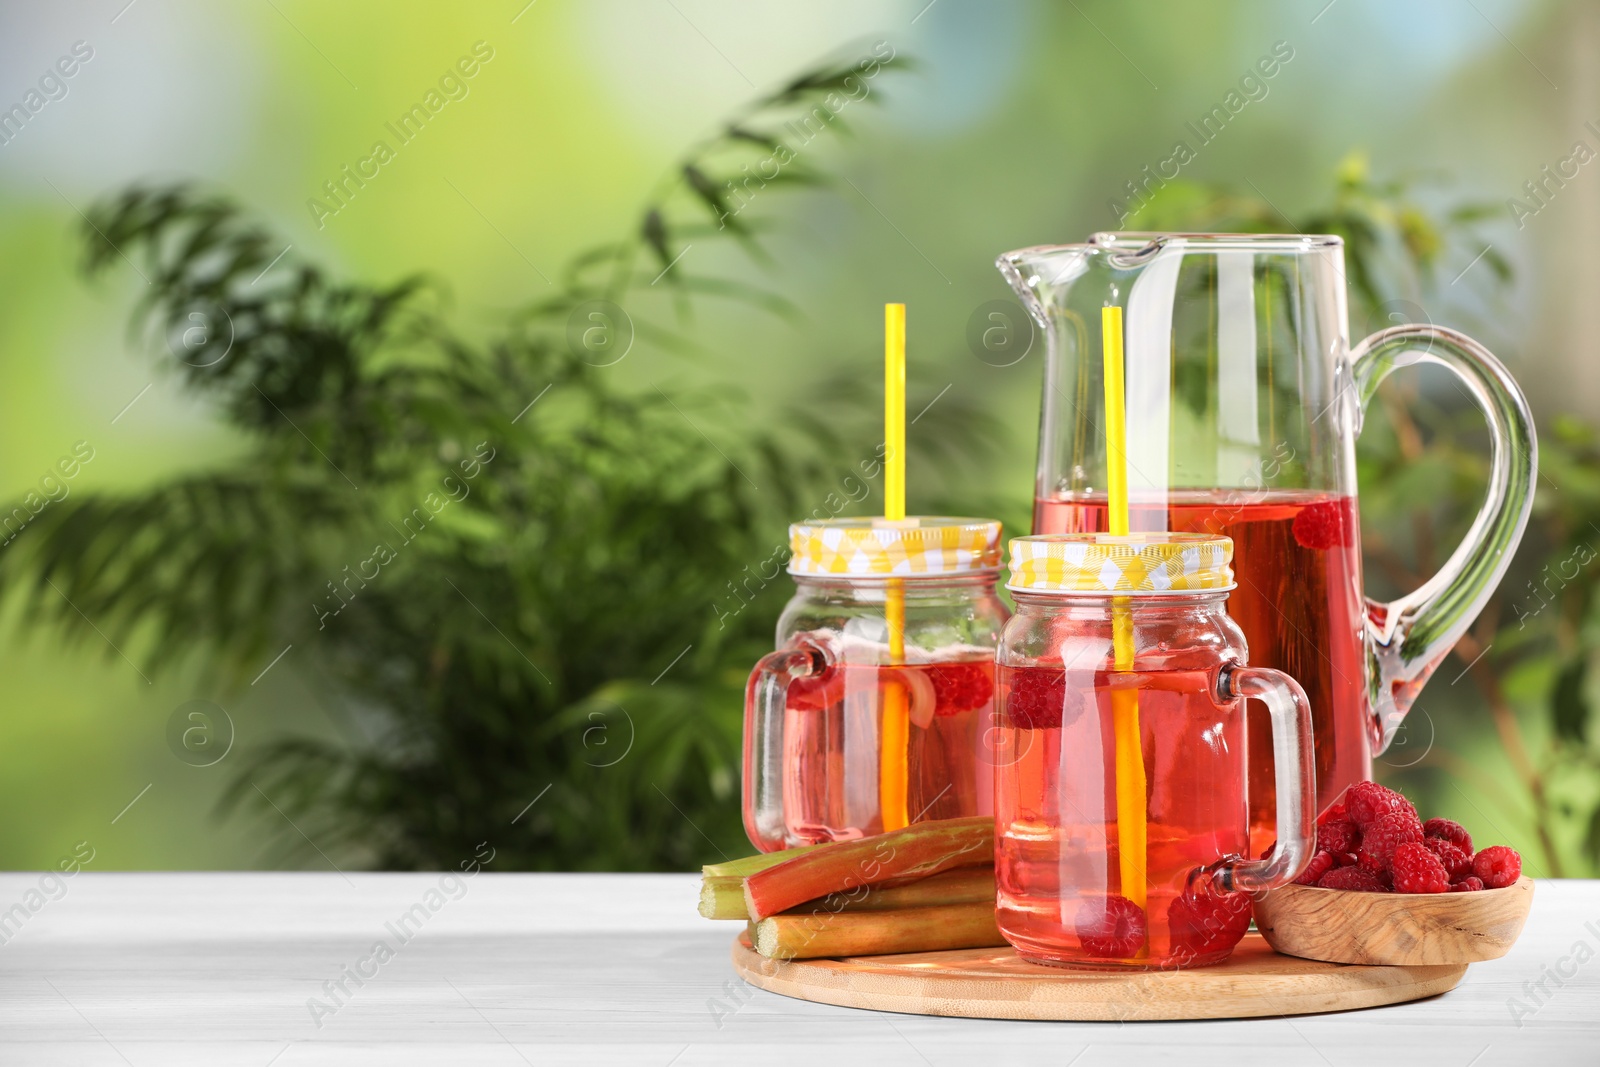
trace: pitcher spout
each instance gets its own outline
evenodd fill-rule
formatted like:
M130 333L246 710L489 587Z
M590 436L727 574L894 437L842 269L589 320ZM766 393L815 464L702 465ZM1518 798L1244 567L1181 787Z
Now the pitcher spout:
M1050 325L1050 310L1073 282L1085 272L1094 249L1091 244L1037 246L1004 253L997 258L996 267L1011 286L1038 325L1047 330Z

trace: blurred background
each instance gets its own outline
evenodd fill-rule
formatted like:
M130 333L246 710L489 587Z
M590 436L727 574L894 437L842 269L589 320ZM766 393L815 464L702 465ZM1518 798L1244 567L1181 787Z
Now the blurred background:
M1336 219L1373 265L1371 291L1353 296L1351 336L1420 316L1468 330L1506 361L1533 401L1545 459L1535 520L1495 606L1431 684L1377 774L1483 837L1519 846L1533 875L1600 872L1600 757L1592 727L1593 559L1600 495L1591 430L1600 420L1592 340L1600 323L1600 9L1572 0L1320 0L1147 5L929 0L756 5L704 0L433 4L113 1L0 8L0 109L0 207L0 493L33 517L0 551L0 866L45 867L90 840L96 869L452 866L490 840L504 869L682 868L738 851L738 732L743 674L769 643L786 584L747 578L784 540L784 522L823 504L872 446L883 302L909 304L912 408L910 510L1029 519L1036 443L1040 353L1001 358L970 339L994 302L1013 302L992 262L1000 251L1113 229ZM1484 475L1481 419L1425 368L1393 377L1361 438L1363 516L1372 593L1391 596L1446 555L1477 507ZM474 483L371 584L334 586L453 472ZM1281 62L1203 146L1190 130L1270 54ZM721 193L772 152L763 138L803 146L784 180ZM857 72L834 122L811 132L793 124L801 106ZM1198 151L1145 205L1129 195L1182 139ZM225 365L193 356L189 327L239 345ZM117 202L126 190L179 184L189 193ZM205 272L229 255L227 299ZM221 300L224 316L189 320L191 305ZM420 272L422 290L383 293Z

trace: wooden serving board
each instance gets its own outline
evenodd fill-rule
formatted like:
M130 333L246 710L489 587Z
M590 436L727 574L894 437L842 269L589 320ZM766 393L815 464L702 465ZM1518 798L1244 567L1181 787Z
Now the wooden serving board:
M959 950L874 957L781 961L764 958L736 939L731 954L736 972L747 982L771 992L814 1002L904 1013L998 1019L1116 1021L1234 1018L1291 1015L1367 1008L1431 997L1454 988L1468 969L1466 964L1404 967L1331 964L1277 954L1252 930L1223 964L1183 971L1107 972L1048 967L1022 961L1010 947Z

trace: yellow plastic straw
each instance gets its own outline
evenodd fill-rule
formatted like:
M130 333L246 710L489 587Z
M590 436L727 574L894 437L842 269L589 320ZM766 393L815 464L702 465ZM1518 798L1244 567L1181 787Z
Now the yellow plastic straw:
M1122 895L1141 908L1146 906L1146 863L1147 841L1146 780L1142 756L1137 689L1118 687L1115 679L1111 695L1116 756L1116 803ZM1122 309L1115 305L1102 308L1103 363L1104 367L1107 453L1108 523L1111 535L1127 535L1130 527L1127 469ZM1131 671L1134 665L1134 636L1130 600L1124 596L1113 598L1113 641L1114 665L1117 672Z
M894 523L905 519L905 304L885 304L885 519ZM904 685L896 683L884 687L880 750L880 803L883 831L897 830L908 825L908 797L909 695ZM891 664L904 662L904 588L900 579L890 579L887 592L886 613Z
M886 445L885 494L885 518L891 521L903 520L905 516L905 414L906 316L904 303L885 304L885 441Z

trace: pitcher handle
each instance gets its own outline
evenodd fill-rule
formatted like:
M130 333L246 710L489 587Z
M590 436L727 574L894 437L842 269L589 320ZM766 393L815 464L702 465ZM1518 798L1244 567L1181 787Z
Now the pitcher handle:
M1425 682L1477 616L1500 582L1523 533L1532 507L1537 463L1537 438L1526 398L1504 367L1486 348L1460 332L1430 324L1408 324L1379 331L1366 338L1352 351L1351 372L1357 405L1354 424L1358 434L1366 406L1390 371L1412 363L1432 363L1451 370L1482 408L1491 432L1491 469L1487 495L1464 539L1438 572L1414 591L1389 603L1366 598L1367 683L1375 754L1383 753Z
M1210 869L1217 888L1224 892L1261 892L1287 885L1305 869L1316 843L1316 778L1310 703L1302 687L1290 676L1274 669L1237 666L1220 673L1218 680L1219 700L1249 698L1262 700L1270 713L1276 780L1276 842L1269 854L1260 859L1227 858Z

